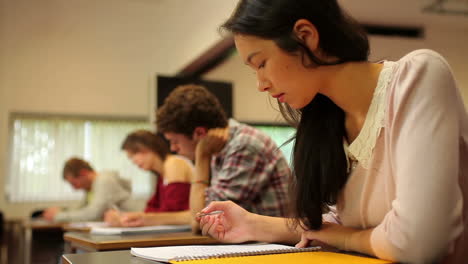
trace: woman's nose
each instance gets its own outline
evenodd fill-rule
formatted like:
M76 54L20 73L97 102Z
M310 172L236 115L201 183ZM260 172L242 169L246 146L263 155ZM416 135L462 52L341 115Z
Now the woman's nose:
M260 92L266 92L270 87L268 83L269 82L263 81L265 80L258 79L257 82L257 87Z

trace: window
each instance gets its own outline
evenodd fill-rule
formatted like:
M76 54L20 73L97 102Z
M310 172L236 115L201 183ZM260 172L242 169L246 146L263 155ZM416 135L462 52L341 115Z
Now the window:
M278 124L250 124L254 127L262 131L272 138L272 139L281 150L289 165L291 165L291 157L293 145L293 142L289 142L288 144L283 144L286 142L293 136L295 135L296 129L292 127L286 125Z
M74 155L88 161L96 171L105 170L115 170L119 172L120 176L131 180L134 196L147 196L151 190L151 177L145 172L133 165L127 158L124 152L120 150L121 144L127 134L137 129L149 129L150 125L148 121L131 119L124 120L42 116L35 115L13 114L11 120L11 127L10 131L11 139L9 171L7 185L7 194L10 201L15 202L71 200L81 199L83 193L75 190L62 178L62 171L65 161Z

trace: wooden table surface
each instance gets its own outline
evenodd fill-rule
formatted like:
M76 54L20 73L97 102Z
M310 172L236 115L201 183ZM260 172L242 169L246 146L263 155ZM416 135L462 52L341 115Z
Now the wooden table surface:
M219 242L213 238L194 234L190 232L166 233L141 234L139 235L97 235L81 232L68 232L64 234L64 241L70 244L71 248L84 250L85 251L99 251L114 250L129 249L132 247L142 247L163 246L186 245L217 244Z
M91 253L71 254L62 255L62 259L64 264L154 264L160 262L151 261L147 260L137 257L132 256L129 250L125 250L121 251L96 252Z
M27 228L34 230L57 229L61 229L60 230L64 227L65 224L63 223L51 222L43 220L30 220L32 221L27 221L24 223L24 227Z

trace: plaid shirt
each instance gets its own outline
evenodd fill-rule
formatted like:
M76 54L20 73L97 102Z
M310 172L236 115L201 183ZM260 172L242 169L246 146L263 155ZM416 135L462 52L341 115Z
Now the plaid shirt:
M211 184L206 190L206 202L215 201L231 200L251 212L263 215L274 216L286 216L290 214L287 212L288 204L287 183L290 178L291 173L287 163L281 151L269 136L254 128L237 122L231 119L229 123L230 135L229 139L222 151L212 157L211 164Z

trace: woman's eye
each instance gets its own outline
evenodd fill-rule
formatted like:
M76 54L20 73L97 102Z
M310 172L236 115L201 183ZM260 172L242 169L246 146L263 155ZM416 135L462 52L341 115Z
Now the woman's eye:
M265 65L265 61L263 61L258 67L258 69L263 68Z

